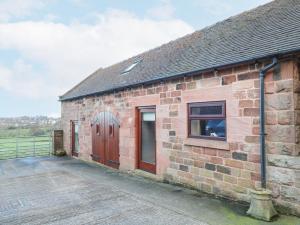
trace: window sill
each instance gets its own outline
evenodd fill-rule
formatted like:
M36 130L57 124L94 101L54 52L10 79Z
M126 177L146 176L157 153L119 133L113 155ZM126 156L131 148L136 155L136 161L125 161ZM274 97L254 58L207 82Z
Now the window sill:
M201 147L211 148L216 149L229 150L229 143L225 141L213 140L202 139L192 138L188 138L184 141L184 145L194 146Z

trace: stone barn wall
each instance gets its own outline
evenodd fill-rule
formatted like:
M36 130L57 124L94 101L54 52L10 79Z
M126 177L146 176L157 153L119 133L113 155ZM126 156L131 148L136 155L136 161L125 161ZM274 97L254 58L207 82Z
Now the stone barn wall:
M91 120L98 113L104 111L110 111L118 117L121 122L120 133L120 170L134 170L136 166L136 106L156 105L157 121L156 128L157 134L157 176L167 181L186 185L206 192L241 200L250 201L249 189L260 186L259 121L259 87L258 72L262 64L247 64L221 70L173 80L149 86L143 86L114 93L62 102L62 116L64 135L64 147L70 155L70 120L78 120L80 124L79 136L80 148L79 158L90 161L91 147ZM299 149L300 99L299 68L297 60L293 58L280 61L280 67L268 73L266 77L266 126L267 132L266 141L268 156L268 186L272 191L276 203L284 209L289 209L289 213L300 214L300 162ZM187 104L193 102L221 101L226 100L227 141L218 141L187 138Z

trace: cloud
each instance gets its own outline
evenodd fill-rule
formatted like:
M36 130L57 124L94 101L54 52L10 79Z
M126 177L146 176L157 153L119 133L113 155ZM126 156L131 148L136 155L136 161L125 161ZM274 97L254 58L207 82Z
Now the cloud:
M14 63L12 67L8 68L0 64L0 74L1 78L0 83L0 88L13 93L20 96L36 99L40 97L50 97L52 92L53 93L60 90L55 87L56 86L52 86L38 74L33 69L31 65L25 62L21 59L17 59Z
M147 11L147 14L151 17L158 19L162 19L164 20L169 19L174 17L175 9L176 8L172 5L171 0L161 0L161 3L156 7L152 8Z
M230 3L226 1L214 0L205 1L201 0L194 0L194 2L198 7L212 15L222 15L233 10L233 5Z
M0 84L0 88L7 89L9 89L10 85L11 82L10 82L12 75L12 71L3 66L0 65L0 77L1 75Z
M193 31L192 27L183 21L175 19L163 20L160 21L147 18L139 18L125 11L114 10L110 10L102 14L98 14L96 22L92 25L78 22L69 25L47 21L34 22L30 21L10 23L0 23L0 49L12 49L20 54L22 59L16 60L11 66L7 65L0 66L0 76L7 77L0 82L0 87L16 95L23 95L32 98L43 98L51 96L55 97L65 92L92 72L101 67L107 66L152 48Z
M30 15L32 11L42 8L46 4L47 0L1 0L0 5L0 22L3 21L7 21L15 17L21 17Z
M228 1L220 0L211 0L207 1L203 0L193 0L193 4L197 7L203 12L207 12L211 15L218 16L231 16L235 14L236 14L236 9L241 8L243 9L239 11L243 11L246 9L250 9L257 6L257 5L261 5L269 2L273 0L259 0L245 1L242 4L240 0L226 0Z

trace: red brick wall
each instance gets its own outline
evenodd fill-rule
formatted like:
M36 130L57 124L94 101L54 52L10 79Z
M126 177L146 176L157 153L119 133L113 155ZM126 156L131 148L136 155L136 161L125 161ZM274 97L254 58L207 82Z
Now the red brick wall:
M120 135L120 170L135 170L135 132L136 128L135 119L135 109L139 106L156 105L157 115L157 176L168 181L184 184L207 192L232 198L249 201L249 189L260 186L259 121L259 90L258 71L262 64L239 66L214 72L201 74L150 86L146 86L97 97L91 97L62 103L62 118L65 138L64 143L65 148L70 154L70 120L80 120L80 152L79 157L86 160L91 160L91 137L90 122L95 115L102 111L110 111L116 115L121 122ZM300 119L299 76L298 64L294 59L280 62L280 68L267 74L266 81L266 109L267 147L269 164L268 169L268 187L272 190L276 203L291 209L294 214L300 214L300 171L299 152L298 143ZM219 101L226 100L227 142L187 138L187 104L193 102Z

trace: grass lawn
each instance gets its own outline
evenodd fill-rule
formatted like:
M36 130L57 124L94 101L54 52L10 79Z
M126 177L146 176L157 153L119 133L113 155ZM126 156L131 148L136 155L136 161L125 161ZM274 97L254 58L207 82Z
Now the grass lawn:
M15 138L17 137L0 138L0 160L2 159L6 159L19 157L40 156L44 156L49 155L50 150L52 150L52 138L48 136L39 136L35 137L31 136L32 137L21 137Z

